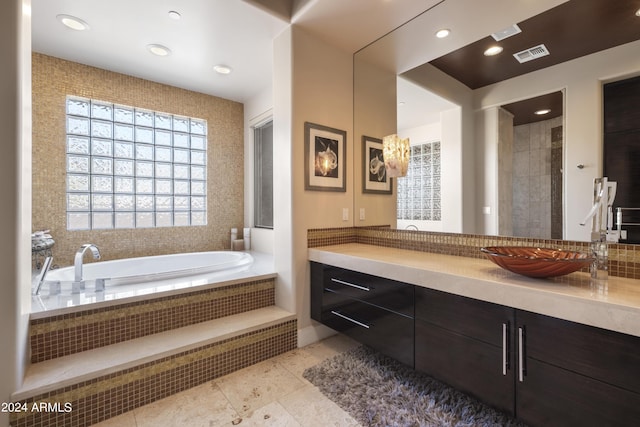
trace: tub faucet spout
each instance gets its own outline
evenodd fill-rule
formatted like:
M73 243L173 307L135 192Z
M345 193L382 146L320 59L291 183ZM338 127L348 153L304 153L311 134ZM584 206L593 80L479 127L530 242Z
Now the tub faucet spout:
M83 281L83 257L86 251L90 250L92 254L94 259L100 259L101 256L98 247L93 244L83 244L80 248L75 254L74 265L74 282L75 282L81 285Z

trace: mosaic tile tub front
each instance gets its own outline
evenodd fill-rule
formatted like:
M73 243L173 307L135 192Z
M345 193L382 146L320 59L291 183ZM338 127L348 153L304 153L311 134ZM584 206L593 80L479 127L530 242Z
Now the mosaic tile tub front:
M275 301L275 278L224 286L110 307L86 310L80 312L30 320L31 363L35 363L108 345L181 327L274 305Z

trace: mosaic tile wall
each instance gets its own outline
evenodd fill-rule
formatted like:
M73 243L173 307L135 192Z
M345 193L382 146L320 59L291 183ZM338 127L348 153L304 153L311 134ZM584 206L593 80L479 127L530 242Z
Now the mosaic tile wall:
M88 426L214 379L294 349L297 344L297 323L296 319L219 342L211 344L118 372L21 401L31 408L34 402L60 404L62 412L20 412L11 414L10 423L11 427L65 427ZM69 405L70 411L64 413L65 403Z
M232 227L243 227L244 147L244 121L243 104L87 66L40 54L34 53L32 58L33 124L33 206L32 225L34 230L49 229L56 243L53 249L54 262L61 266L72 265L74 252L84 243L94 243L100 248L103 259L113 259L183 252L229 249L229 234ZM208 125L207 176L208 180L207 225L194 227L174 227L93 231L66 231L65 100L67 95L96 99L179 115L205 119Z
M442 233L392 229L388 226L380 227L361 227L321 229L314 229L308 230L308 247L317 247L348 243L360 243L378 246L412 250L475 258L485 257L480 251L480 247L507 245L550 247L561 249L589 252L589 243L584 242L561 240L524 238L451 233ZM609 274L615 276L640 279L640 245L618 244L610 244L609 249ZM335 239L338 234L342 239Z
M31 319L30 326L31 362L35 363L116 343L177 328L269 306L275 305L275 279L267 279L209 289L110 307L94 309L40 319Z

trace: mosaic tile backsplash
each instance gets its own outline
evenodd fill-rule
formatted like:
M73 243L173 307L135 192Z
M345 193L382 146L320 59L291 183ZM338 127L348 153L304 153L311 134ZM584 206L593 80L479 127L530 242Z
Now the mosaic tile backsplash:
M472 234L444 233L391 229L388 225L379 227L358 227L319 229L308 229L308 247L317 247L349 243L357 243L458 256L477 258L485 257L480 251L480 247L509 245L547 247L585 252L589 252L589 242L584 242L561 240L478 235ZM618 244L610 244L609 249L609 274L613 276L640 279L640 245Z
M34 53L32 58L33 128L32 222L34 230L49 230L56 243L52 249L55 263L61 266L72 265L74 252L84 243L94 243L100 248L103 260L174 253L229 249L229 230L233 227L243 227L244 149L244 117L243 104L100 69L40 54ZM79 231L67 231L67 196L65 102L68 95L162 112L178 116L200 118L207 122L206 176L207 184L206 225L199 226Z

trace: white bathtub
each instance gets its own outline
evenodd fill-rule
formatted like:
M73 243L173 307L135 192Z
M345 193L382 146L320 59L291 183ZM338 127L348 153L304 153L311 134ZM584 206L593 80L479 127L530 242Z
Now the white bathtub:
M144 300L151 300L165 296L179 294L205 288L222 286L277 277L272 255L258 252L239 252L221 251L134 258L121 260L92 262L83 265L83 278L87 285L78 293L72 293L74 277L74 266L48 271L39 295L32 295L31 312L32 319L84 310L89 304L97 308ZM96 291L95 284L96 279L106 279L104 290Z
M156 256L142 257L90 263L84 264L82 278L86 283L88 287L95 284L96 280L103 280L106 286L147 283L170 279L201 275L211 273L237 269L251 265L254 259L249 253L241 252L215 251L211 252L185 253ZM52 289L59 286L62 292L74 282L74 265L54 270L50 270L45 277L44 285Z

